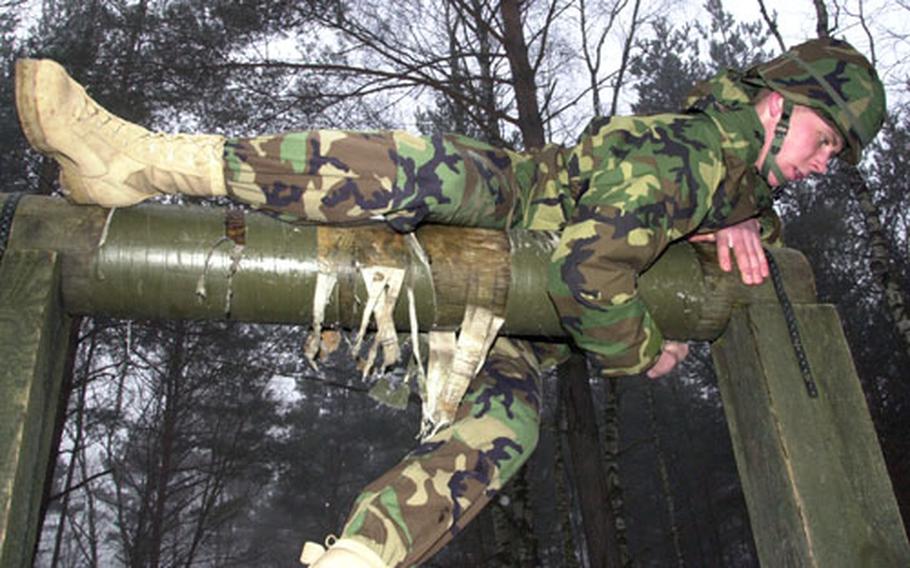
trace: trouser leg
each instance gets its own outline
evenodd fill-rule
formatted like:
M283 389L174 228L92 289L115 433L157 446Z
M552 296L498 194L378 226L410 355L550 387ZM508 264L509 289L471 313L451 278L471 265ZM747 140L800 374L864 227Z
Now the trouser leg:
M471 384L452 425L424 442L395 467L365 488L357 500L343 531L342 538L354 540L371 548L390 566L411 566L426 560L452 539L488 502L530 456L538 440L541 397L541 372L538 358L528 342L499 337L482 370Z
M532 155L502 150L460 135L437 135L424 137L396 131L371 133L328 130L318 130L244 139L229 139L225 146L225 180L228 193L236 199L279 214L289 220L341 223L364 221L381 217L400 230L409 230L422 221L488 228L507 228L517 219L516 212L525 209L523 199L537 180L537 163Z

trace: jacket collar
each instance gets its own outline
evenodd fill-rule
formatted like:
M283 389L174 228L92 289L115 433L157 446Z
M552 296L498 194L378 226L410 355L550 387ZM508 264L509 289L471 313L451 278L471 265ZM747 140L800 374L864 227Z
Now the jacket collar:
M764 129L753 105L729 102L725 104L715 101L700 110L711 118L720 133L725 173L725 178L713 196L711 209L702 228L714 229L733 224L754 216L760 211L772 207L772 190L755 166L764 141Z

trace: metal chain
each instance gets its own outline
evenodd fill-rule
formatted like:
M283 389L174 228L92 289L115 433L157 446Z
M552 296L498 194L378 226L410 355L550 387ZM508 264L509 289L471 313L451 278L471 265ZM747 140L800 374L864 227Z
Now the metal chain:
M792 345L808 394L812 398L818 398L817 385L813 377L807 356L803 346L794 310L785 289L781 272L772 254L766 249L765 253L769 266L773 285L782 309Z
M2 260L7 246L12 224L16 209L21 198L25 194L22 192L9 193L0 212L0 260Z

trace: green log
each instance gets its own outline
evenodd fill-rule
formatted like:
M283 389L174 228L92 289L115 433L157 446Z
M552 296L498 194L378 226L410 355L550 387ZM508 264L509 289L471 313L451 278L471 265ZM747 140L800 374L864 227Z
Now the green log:
M562 338L564 334L546 291L546 266L557 239L553 233L514 230L509 232L442 226L424 226L415 234L429 260L429 271L409 247L406 237L380 224L346 228L283 223L259 212L245 214L245 244L235 271L231 275L233 242L225 240L225 209L212 207L146 205L109 211L95 207L70 205L59 198L25 197L17 211L10 248L55 250L61 254L64 306L70 314L99 314L138 319L227 319L247 322L309 324L312 318L312 299L319 270L337 272L340 281L327 308L326 321L345 327L357 326L365 293L357 266L379 264L406 267L415 294L421 328L455 329L460 323L471 292L471 277L487 281L492 273L505 274L509 285L504 294L505 333L513 336ZM774 299L770 283L755 288L742 285L735 274L720 274L710 246L700 249L682 243L672 246L640 280L641 293L665 334L670 338L712 339L720 334L733 306ZM774 253L793 286L793 301L815 301L814 283L804 258L794 250L782 249ZM407 330L407 305L402 294L396 309L396 324ZM205 298L196 294L198 281L205 274Z

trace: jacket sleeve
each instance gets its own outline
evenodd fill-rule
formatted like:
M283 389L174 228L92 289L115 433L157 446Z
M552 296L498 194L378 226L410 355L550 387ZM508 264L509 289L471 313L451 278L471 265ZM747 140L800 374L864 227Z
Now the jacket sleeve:
M595 364L603 375L616 376L638 373L652 366L661 351L662 335L637 291L638 274L644 271L666 247L670 239L667 208L671 206L660 192L660 185L654 176L637 176L603 190L593 187L580 200L572 218L564 230L549 267L549 292L565 328L579 347L596 356Z
M772 207L768 207L759 211L757 218L760 224L761 238L764 244L768 246L777 247L783 246L783 229L781 220L774 209Z

